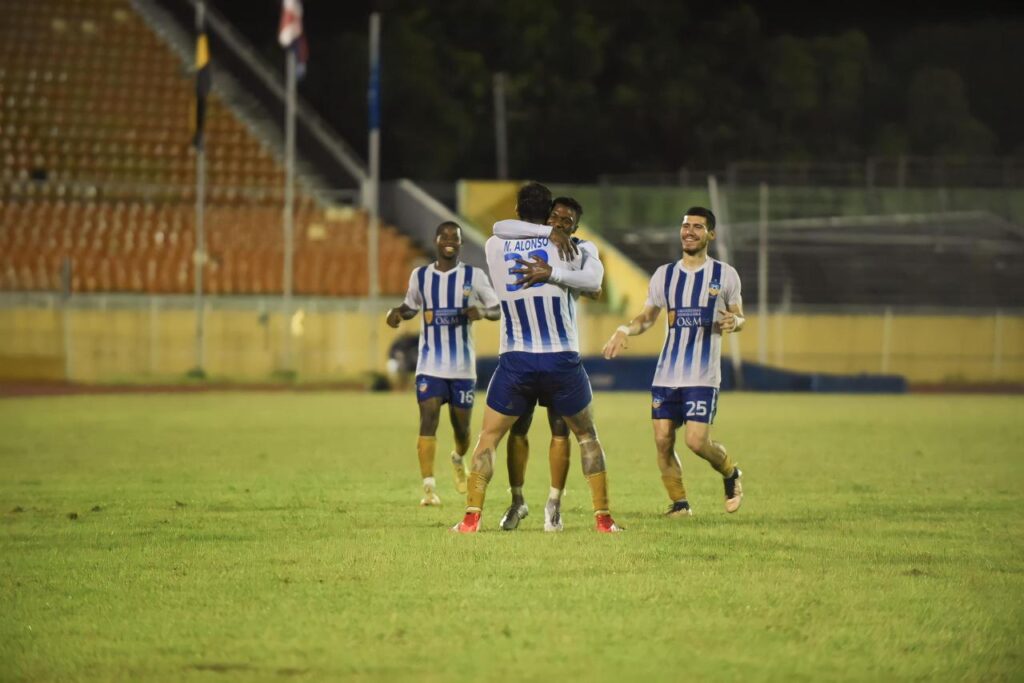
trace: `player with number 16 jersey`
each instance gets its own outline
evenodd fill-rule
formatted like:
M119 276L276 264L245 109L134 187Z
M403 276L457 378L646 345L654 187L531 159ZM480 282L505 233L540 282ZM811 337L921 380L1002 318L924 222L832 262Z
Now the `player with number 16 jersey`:
M468 450L470 421L474 398L476 371L471 323L482 318L498 320L497 300L485 271L458 261L462 240L461 226L452 222L443 222L436 228L435 239L437 258L435 262L415 269L410 276L409 287L404 302L387 313L387 324L394 328L422 311L415 385L420 415L420 423L417 452L423 484L424 495L420 502L424 506L440 505L433 469L436 451L436 433L442 405L448 403L456 443L451 456L456 491L466 493L467 474L463 457Z

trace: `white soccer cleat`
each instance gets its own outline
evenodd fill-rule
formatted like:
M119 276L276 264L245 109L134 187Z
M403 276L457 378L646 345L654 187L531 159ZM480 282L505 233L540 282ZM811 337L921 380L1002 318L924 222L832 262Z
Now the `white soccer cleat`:
M433 486L426 484L424 486L424 496L421 500L420 505L425 507L432 506L441 506L441 500L437 494Z
M468 478L467 465L462 457L461 459L456 453L452 453L451 457L453 470L453 478L456 491L461 494L467 493L467 484Z
M560 500L548 499L544 509L544 532L560 532L564 529L560 511Z

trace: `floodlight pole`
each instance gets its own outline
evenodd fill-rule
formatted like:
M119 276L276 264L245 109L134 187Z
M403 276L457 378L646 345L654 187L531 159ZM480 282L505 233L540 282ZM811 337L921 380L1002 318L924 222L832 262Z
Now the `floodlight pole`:
M205 377L204 328L204 315L203 272L206 262L205 231L205 210L206 170L205 139L200 135L199 144L195 146L196 154L196 196L195 219L195 249L193 253L195 321L195 367L189 374L194 377ZM201 1L196 3L196 13L195 17L197 31L203 31L205 4ZM200 124L197 118L196 124L197 128Z
M364 204L368 212L369 229L368 242L368 303L371 318L368 346L371 371L376 371L378 364L378 336L376 319L380 293L379 272L379 209L380 187L380 42L381 20L379 13L375 12L370 15L369 32L369 62L370 68L368 88L369 160L369 177L364 192Z
M758 271L758 335L759 339L758 356L759 363L766 366L768 359L768 326L769 322L768 299L768 266L768 223L769 189L767 183L761 182L759 189L759 226Z
M285 149L286 172L283 215L283 237L284 247L283 270L283 349L282 370L286 373L291 373L293 369L291 324L292 310L294 227L294 186L295 164L295 123L296 101L296 51L289 48L286 52L286 80L287 94L285 126L286 130Z
M717 236L715 242L718 255L722 261L729 262L729 238L729 223L726 199L720 195L717 179L714 175L708 175L708 187L712 210L717 217L716 228ZM734 372L737 389L742 389L744 385L741 354L740 341L737 334L729 334L728 338L731 362Z

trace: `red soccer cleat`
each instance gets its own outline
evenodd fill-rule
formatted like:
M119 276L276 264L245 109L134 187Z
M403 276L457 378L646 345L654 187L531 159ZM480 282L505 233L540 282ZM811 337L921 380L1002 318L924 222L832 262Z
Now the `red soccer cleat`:
M477 533L479 530L481 512L467 512L461 522L451 527L451 531L455 533L461 533L465 534L472 533Z
M624 529L616 524L610 514L602 514L596 516L596 530L601 533L615 533L623 531Z

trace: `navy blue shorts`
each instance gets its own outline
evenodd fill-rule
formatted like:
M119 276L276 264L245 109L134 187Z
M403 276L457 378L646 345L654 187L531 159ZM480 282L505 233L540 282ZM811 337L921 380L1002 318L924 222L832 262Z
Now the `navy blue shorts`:
M717 407L718 389L711 387L690 387L674 388L653 386L651 391L652 395L652 419L671 419L677 425L690 421L709 424L713 423Z
M552 409L559 415L572 416L587 407L592 402L592 392L589 378L584 368L579 353L573 352L533 353L519 352L508 352L499 356L498 366L491 378L487 394L487 405L496 411L508 416L520 416L531 411L537 402Z
M462 409L469 409L473 408L475 380L465 379L455 379L441 378L422 374L416 376L415 386L418 401L422 402L432 398L441 397L441 404L450 403L455 407Z

